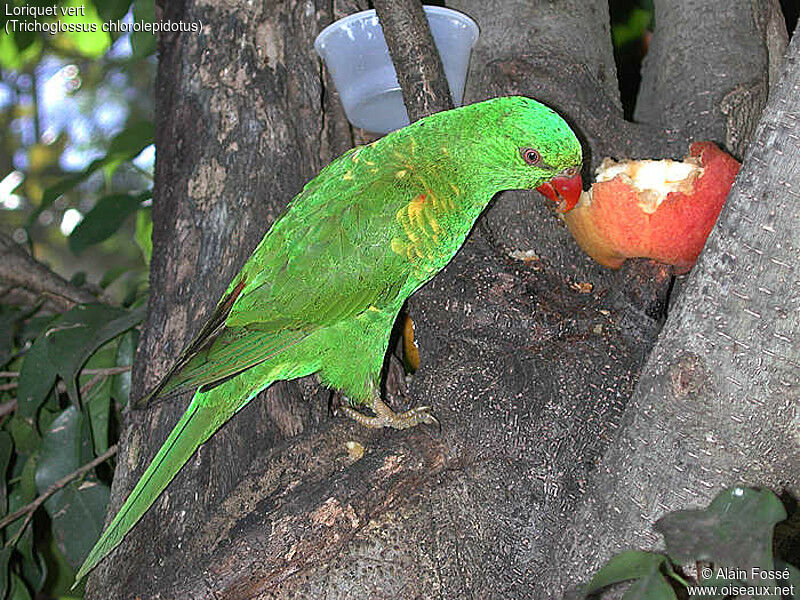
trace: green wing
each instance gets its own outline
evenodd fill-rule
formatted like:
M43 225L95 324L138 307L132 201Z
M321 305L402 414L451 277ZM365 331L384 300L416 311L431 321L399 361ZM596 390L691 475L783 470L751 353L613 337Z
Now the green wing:
M414 194L385 184L383 173L358 173L352 160L354 150L331 164L309 183L267 233L241 271L235 278L209 320L163 380L145 399L200 387L209 389L237 374L277 355L300 341L317 329L357 315L372 306L395 304L408 278L410 264L391 250L391 238L399 233L396 212Z
M215 309L212 315L169 373L146 398L200 387L188 408L78 572L76 584L125 537L195 451L208 438L267 383L259 378L233 378L236 374L279 355L321 327L356 315L374 305L396 302L408 275L408 266L391 249L391 239L397 227L390 189L382 192L378 176L362 181L341 178L341 167L349 168L352 152L330 166L307 187L269 231Z
M253 273L232 308L226 320L227 327L255 325L260 329L305 328L329 325L360 313L371 305L379 305L395 300L408 275L406 266L391 249L391 235L394 223L394 211L376 210L361 198L351 198L349 202L334 202L305 208L297 214L290 213L267 234L270 243L250 260L257 268L244 268L247 274Z

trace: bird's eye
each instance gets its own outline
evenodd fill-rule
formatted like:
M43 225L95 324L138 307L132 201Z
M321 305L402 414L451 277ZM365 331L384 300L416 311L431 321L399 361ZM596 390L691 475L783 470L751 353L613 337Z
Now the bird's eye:
M539 152L532 148L521 148L520 151L522 157L528 165L534 165L539 164L541 160L541 156Z

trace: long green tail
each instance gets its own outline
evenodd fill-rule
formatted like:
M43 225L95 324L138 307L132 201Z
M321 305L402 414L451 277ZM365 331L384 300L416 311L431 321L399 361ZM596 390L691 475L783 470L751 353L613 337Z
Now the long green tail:
M180 419L112 521L93 548L76 575L73 587L120 543L127 534L141 518L198 448L256 394L249 395L233 404L227 397L225 384L204 393L196 393L186 411ZM263 390L264 384L258 387Z

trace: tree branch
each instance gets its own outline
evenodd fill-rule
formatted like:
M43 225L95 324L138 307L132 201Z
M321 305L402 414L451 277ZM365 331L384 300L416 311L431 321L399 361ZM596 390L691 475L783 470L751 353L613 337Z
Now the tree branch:
M81 387L80 392L81 396L85 395L90 390L99 382L108 377L127 372L131 370L131 366L119 366L117 367L104 368L84 369L80 371L80 375L95 375L92 379ZM18 407L17 399L15 398L0 405L0 419L5 416L14 412ZM0 385L0 391L4 391L14 389L18 387L18 382L11 382L7 384ZM0 372L0 377L14 378L19 376L19 372L11 371Z
M411 122L433 113L454 108L441 59L435 45L421 2L417 0L375 0L373 4L377 12L397 75L406 108Z
M86 368L81 370L79 374L86 375L103 375L108 376L120 374L130 371L132 366L126 365L122 366L99 368ZM14 378L18 377L20 373L17 371L0 371L0 378Z
M43 493L34 500L0 520L0 529L4 528L22 516L27 514L27 517L19 531L23 531L31 519L35 511L51 496L65 487L74 480L84 475L117 453L117 445L115 444L109 448L102 454L73 472L65 476L54 483ZM13 540L8 543L12 544Z
M35 259L22 250L19 245L6 235L0 233L0 280L10 289L21 288L38 296L45 296L58 310L66 310L75 304L99 302L97 298L87 291L69 282Z
M4 418L7 415L12 413L16 410L17 406L17 399L15 398L11 400L0 405L0 419Z

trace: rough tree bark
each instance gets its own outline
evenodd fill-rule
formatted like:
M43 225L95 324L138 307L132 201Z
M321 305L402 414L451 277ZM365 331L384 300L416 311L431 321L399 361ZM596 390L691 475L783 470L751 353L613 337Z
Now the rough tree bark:
M621 434L601 460L575 515L571 537L582 551L576 554L567 544L556 548L553 564L563 567L551 575L560 585L575 582L621 547L649 547L657 543L651 524L672 507L701 508L722 488L735 484L769 488L780 494L800 498L800 328L800 168L800 37L796 33L746 156L744 165L699 261L694 268L649 357L626 413ZM603 540L602 546L590 547L590 540Z
M135 368L133 398L142 395L160 376L183 345L195 334L234 274L286 203L318 169L351 146L350 133L334 89L320 75L320 65L312 47L315 35L333 19L331 3L266 2L256 8L202 1L158 3L161 19L196 21L208 24L198 36L163 35L159 41L159 67L156 84L157 112L156 138L158 154L153 212L155 253L151 267L152 298ZM296 433L325 416L326 392L305 403L296 385L273 385L274 402L253 402L185 467L185 483L166 492L153 512L161 517L144 520L122 550L97 570L96 585L89 584L89 598L158 597L159 590L178 589L175 581L165 583L164 564L188 530L196 529L220 509L223 497L245 477L254 449L269 448L275 439ZM186 406L187 397L128 413L114 482L112 508L116 508ZM332 9L337 17L367 7L345 0ZM154 576L142 577L143 569ZM314 386L305 396L314 396Z
M665 315L671 282L668 270L640 260L615 273L600 268L580 253L550 209L536 194L518 193L498 197L456 259L412 300L423 361L409 388L411 396L435 406L444 431L370 432L325 414L326 393L309 381L275 387L248 407L205 444L125 542L89 581L92 598L405 598L428 597L552 598L585 579L596 562L621 542L636 543L647 521L635 520L621 534L598 502L598 493L612 493L611 504L629 515L640 494L652 508L646 519L684 505L684 496L655 497L676 482L673 432L691 397L713 399L706 407L713 419L724 411L725 374L712 373L731 346L706 332L716 350L694 339L687 355L674 353L687 331L705 331L701 317L745 303L767 323L767 308L780 309L778 297L759 309L760 294L739 284L796 293L796 273L790 266L758 283L725 263L727 254L756 262L766 274L770 258L734 249L767 224L788 252L798 248L762 201L752 222L714 239L645 371L644 384L633 392ZM350 137L311 48L312 36L335 16L356 8L321 2L214 3L188 0L167 5L165 19L201 19L208 27L201 36L162 37L158 87L158 154L151 306L134 374L140 392L153 382L201 322L279 209L317 169L346 146ZM764 103L775 39L774 2L730 3L720 0L701 15L688 15L689 2L657 2L658 22L675 23L682 9L694 28L713 17L706 34L678 39L679 26L655 32L665 55L684 57L674 71L644 76L656 91L636 107L645 124L623 121L610 43L607 2L463 0L451 4L477 20L483 33L474 53L467 100L520 92L549 102L572 122L585 143L589 167L605 156L665 156L685 153L688 139L702 137L744 148ZM775 470L754 471L754 446L743 453L722 443L719 463L693 450L707 442L695 407L682 459L698 503L726 483L733 463L748 481L774 483L799 471L776 468L782 458L776 451L761 461ZM186 399L130 412L114 485L114 511L183 409ZM771 411L781 399L761 396L771 385L796 384L777 362L772 380L746 382ZM669 393L677 367L680 397L657 405L657 437L641 441L659 394ZM779 335L797 336L797 310L769 316ZM750 425L726 419L713 431L724 440L739 440ZM738 341L752 316L740 311L722 332ZM782 342L766 325L754 332L778 359ZM702 294L725 289L742 292L702 308ZM367 449L360 461L349 458L345 445L353 440ZM735 359L750 370L761 346ZM773 160L755 150L745 170ZM651 477L647 485L627 488L630 475ZM731 406L747 410L748 397L732 394ZM746 189L743 179L738 192L759 198L765 188ZM649 461L674 457L662 473ZM738 134L727 136L735 112ZM798 210L784 199L795 224ZM719 77L707 78L710 63Z
M87 303L98 302L97 298L86 290L74 285L25 252L14 240L0 233L0 296L3 302L10 302L33 305L40 301L44 302L45 307L58 311L65 310L78 303Z

